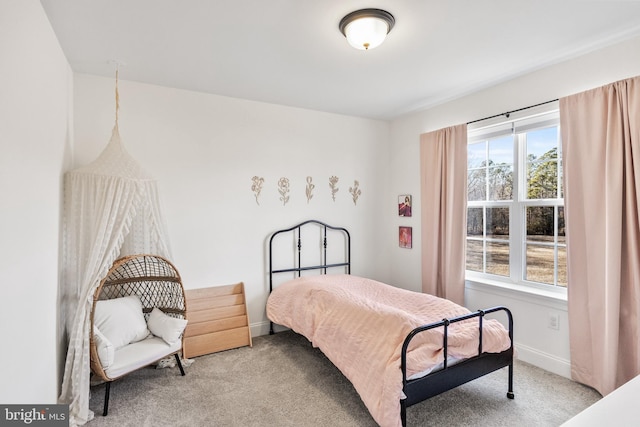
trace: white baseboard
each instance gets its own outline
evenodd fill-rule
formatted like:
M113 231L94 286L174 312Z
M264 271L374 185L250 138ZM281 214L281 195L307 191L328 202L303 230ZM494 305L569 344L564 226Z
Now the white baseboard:
M255 337L269 334L270 322L265 320L264 322L253 323L248 327L250 327L251 337ZM275 324L276 331L284 330L276 325Z
M523 361L540 368L553 373L571 379L571 368L570 361L541 351L537 349L516 343L515 344L517 359Z

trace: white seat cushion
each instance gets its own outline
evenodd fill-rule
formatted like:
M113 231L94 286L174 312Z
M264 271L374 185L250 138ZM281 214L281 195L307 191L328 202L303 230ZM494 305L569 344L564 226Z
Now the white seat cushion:
M151 336L150 337L125 346L115 351L113 364L104 372L113 379L153 363L173 353L178 352L181 348L182 343L180 339L172 345L167 344L162 338Z

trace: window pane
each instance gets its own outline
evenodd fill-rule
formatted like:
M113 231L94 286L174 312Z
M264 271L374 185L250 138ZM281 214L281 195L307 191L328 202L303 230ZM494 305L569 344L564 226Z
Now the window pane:
M558 145L558 127L557 126L535 130L527 132L526 136L527 144L527 160L532 154L534 158L539 158L551 150L556 149Z
M566 247L558 247L558 275L557 279L558 281L557 286L567 287L568 280L567 277L567 260Z
M486 219L487 224L486 235L492 238L509 240L509 207L501 207L499 208L487 208Z
M556 198L558 193L557 162L549 160L543 160L545 161L528 163L527 168L528 175L527 188L527 199L545 199Z
M554 206L534 206L532 207L526 207L527 241L535 241L553 243L554 241Z
M486 272L497 275L506 276L510 276L509 263L509 243L503 243L487 242L486 265Z
M466 251L466 269L481 272L483 272L483 242L480 240L467 240Z
M526 133L527 180L527 199L535 199L554 198L558 197L558 148L557 127L552 127L533 131Z
M554 284L554 246L544 246L529 244L527 244L526 253L526 264L525 279L531 281L549 284Z
M486 167L486 143L487 142L483 141L479 143L468 144L468 164L467 168L472 169L482 167Z
M512 165L514 157L513 154L513 136L509 135L495 139L489 141L488 153L489 159L488 164L489 166L502 165Z
M468 208L467 217L467 236L482 237L484 228L483 217L483 208Z
M489 176L489 200L511 200L513 196L513 168L509 165L502 165L489 168L488 172Z
M482 201L486 200L486 169L477 169L473 170L468 170L468 201Z

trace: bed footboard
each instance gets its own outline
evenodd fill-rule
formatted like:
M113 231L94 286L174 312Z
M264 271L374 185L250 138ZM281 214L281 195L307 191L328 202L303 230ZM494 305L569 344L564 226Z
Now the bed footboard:
M505 307L500 306L449 319L416 328L407 335L403 344L401 356L401 365L403 380L403 392L407 398L401 400L401 415L402 425L406 427L406 408L422 401L497 370L505 367L509 367L508 378L508 388L507 397L511 399L515 397L513 390L513 318L510 310ZM407 379L407 368L406 363L408 347L412 339L419 333L439 327L444 328L443 346L444 350L444 364L442 369L429 374L423 377L411 380ZM450 324L465 320L478 317L479 331L478 355L451 366L447 365L447 332ZM500 353L487 353L482 351L482 333L483 319L486 314L501 311L506 313L508 320L508 332L511 345L508 349Z

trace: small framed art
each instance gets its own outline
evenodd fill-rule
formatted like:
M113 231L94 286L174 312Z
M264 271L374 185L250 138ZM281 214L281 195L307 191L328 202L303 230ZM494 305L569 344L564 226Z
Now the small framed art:
M411 195L399 195L398 198L398 215L402 217L412 217L412 199Z
M412 247L412 227L404 226L400 226L399 229L399 246L402 248L406 248L411 249Z

